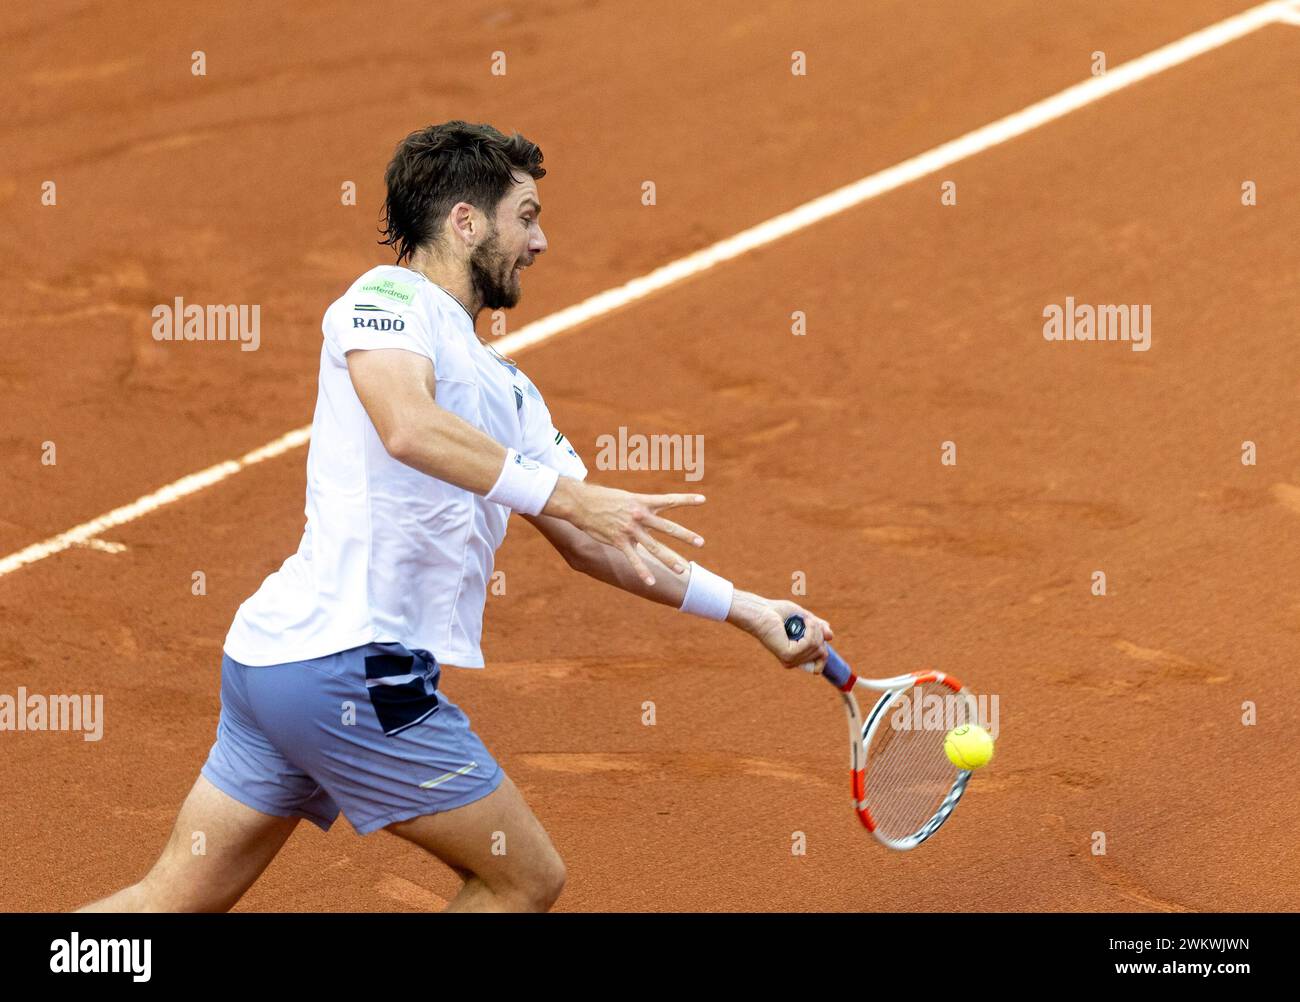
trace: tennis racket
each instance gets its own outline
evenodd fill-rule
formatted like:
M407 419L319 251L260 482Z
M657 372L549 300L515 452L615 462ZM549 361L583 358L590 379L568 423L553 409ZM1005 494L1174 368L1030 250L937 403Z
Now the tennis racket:
M953 765L944 751L945 736L952 727L977 723L977 702L958 680L939 672L922 671L879 680L859 678L830 645L823 675L840 692L848 715L853 806L862 824L883 846L900 851L913 849L931 837L947 820L962 797L971 774ZM785 620L786 635L795 642L803 638L807 626L802 616L793 615ZM859 689L880 693L864 721L855 693Z

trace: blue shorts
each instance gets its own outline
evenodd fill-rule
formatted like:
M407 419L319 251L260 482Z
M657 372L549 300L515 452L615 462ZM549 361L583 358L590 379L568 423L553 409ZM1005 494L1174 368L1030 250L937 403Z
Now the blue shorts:
M327 831L341 810L360 835L398 821L457 808L489 795L505 776L460 709L437 690L441 670L430 653L389 643L371 644L312 660L252 668L223 655L220 715L216 741L201 772L208 781L239 802L269 815L305 818Z

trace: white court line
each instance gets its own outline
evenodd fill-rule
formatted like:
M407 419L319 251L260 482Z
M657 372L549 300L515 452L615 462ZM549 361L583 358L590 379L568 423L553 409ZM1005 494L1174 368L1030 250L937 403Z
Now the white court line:
M310 430L310 426L292 431L236 460L229 460L187 476L136 500L42 542L27 547L0 560L0 577L24 566L79 544L86 544L104 531L131 521L157 509L219 482L251 466L284 453L304 444L309 440Z
M124 552L129 548L126 545L96 538L90 538L86 542L79 544L88 548L108 553L114 554Z
M1271 0L1189 35L944 144L822 196L635 279L538 320L493 343L504 354L512 354L669 287L688 278L768 244L1049 123L1127 87L1279 21L1290 20L1296 9L1286 0ZM296 448L309 440L310 425L295 430L236 460L229 460L183 478L129 504L0 560L0 577L90 539L109 528L123 524L219 482L250 466Z

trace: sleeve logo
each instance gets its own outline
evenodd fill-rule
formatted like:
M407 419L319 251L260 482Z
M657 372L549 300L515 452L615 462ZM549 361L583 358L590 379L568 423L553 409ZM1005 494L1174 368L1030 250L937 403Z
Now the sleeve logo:
M379 331L393 331L400 332L404 330L405 323L402 319L353 317L353 329L361 328Z
M375 306L360 304L353 307L354 315L352 321L354 329L368 329L378 331L391 331L402 332L405 327L405 321L390 312ZM360 317L354 314L362 314Z
M576 459L580 458L567 439L562 433L556 431L555 444L564 448L568 455Z
M408 305L414 302L416 286L412 283L406 283L386 279L369 282L361 286L360 291L364 293L368 293Z

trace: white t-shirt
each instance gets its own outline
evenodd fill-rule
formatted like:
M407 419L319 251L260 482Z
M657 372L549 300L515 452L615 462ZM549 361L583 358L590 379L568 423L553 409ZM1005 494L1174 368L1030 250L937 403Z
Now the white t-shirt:
M557 432L541 395L526 376L478 341L469 315L452 296L416 272L397 266L380 266L364 274L325 312L318 393L307 460L306 527L298 550L239 609L223 646L231 658L246 665L261 666L311 659L372 642L396 642L430 651L440 663L481 669L482 612L495 552L505 537L510 509L402 464L388 454L352 386L345 355L355 349L399 348L426 356L435 365L437 402L504 445L577 479L585 479L587 470L564 436Z

